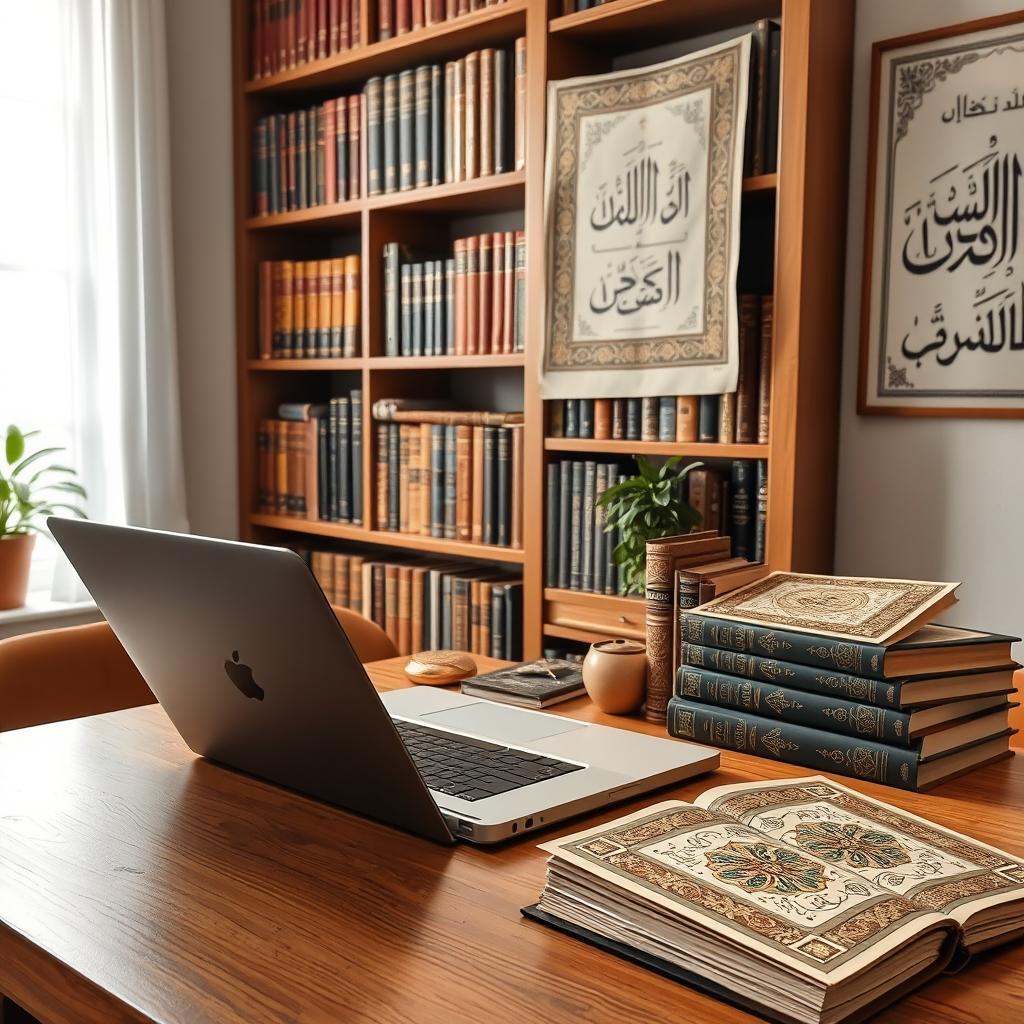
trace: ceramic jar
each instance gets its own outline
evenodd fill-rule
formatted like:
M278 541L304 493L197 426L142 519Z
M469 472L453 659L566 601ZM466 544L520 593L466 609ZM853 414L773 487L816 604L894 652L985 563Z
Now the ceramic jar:
M599 709L609 714L626 714L639 708L645 696L647 668L646 648L644 642L628 639L611 639L593 643L582 666L583 681L588 694Z

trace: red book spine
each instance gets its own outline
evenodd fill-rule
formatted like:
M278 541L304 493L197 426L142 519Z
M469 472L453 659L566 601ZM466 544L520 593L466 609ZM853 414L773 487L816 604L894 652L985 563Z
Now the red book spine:
M445 20L450 20L457 16L458 10L457 0L444 0L444 14Z
M327 46L328 42L328 9L327 0L317 0L316 52L317 58L322 59L326 58L328 54Z
M425 5L425 24L429 26L444 21L446 17L445 12L445 0L426 0Z
M286 32L288 63L288 68L295 68L297 61L297 21L298 15L297 6L298 0L287 0Z
M349 199L361 198L362 192L361 112L360 94L348 97L349 188Z
M457 0L457 15L460 16L470 13L470 0Z
M308 31L307 27L308 13L308 0L294 0L297 6L296 17L296 60L298 64L304 64L308 59Z
M360 0L346 0L350 5L351 9L350 14L351 38L353 47L360 45L361 41L361 4Z
M396 35L402 34L410 30L411 22L411 0L395 0L395 14L394 31Z
M466 239L455 239L454 244L454 303L455 307L454 316L454 354L463 355L467 350L467 320L466 253Z
M393 17L393 8L394 0L378 0L378 41L385 41L391 38L395 31Z
M336 172L336 99L327 99L324 104L324 201L328 204L338 202Z
M515 283L515 233L511 231L505 231L502 236L504 255L503 290L502 338L501 351L505 353L512 353L514 349L513 338Z
M479 271L480 239L477 235L466 239L466 273L465 277L466 303L465 321L466 325L466 354L477 354L479 350L478 338L479 334Z
M350 0L341 0L340 7L339 44L341 51L346 51L351 48L352 44L351 31L351 4ZM359 0L354 0L357 4Z
M495 232L492 236L492 243L491 247L492 259L491 318L491 331L489 349L492 354L497 354L502 351L504 326L504 284L505 274L503 232Z
M341 16L340 5L340 0L330 0L329 7L329 25L328 42L329 52L332 54L338 53L340 49Z
M276 71L284 71L288 66L287 20L288 8L287 0L278 0L275 28Z
M424 8L424 0L411 0L411 26L413 30L424 28L425 15Z
M477 316L478 317L477 344L476 353L487 354L490 349L491 321L491 289L492 267L491 235L486 233L479 236L479 267L478 286L479 292Z

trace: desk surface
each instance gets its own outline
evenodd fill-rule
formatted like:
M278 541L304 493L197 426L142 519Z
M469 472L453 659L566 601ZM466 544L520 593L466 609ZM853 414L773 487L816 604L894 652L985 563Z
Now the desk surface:
M719 1024L755 1021L745 1014L519 917L519 907L535 900L544 881L545 858L535 843L579 825L558 826L496 849L438 847L207 763L188 752L158 705L0 735L0 989L47 1023L131 1021L236 1024L358 1021L450 1024L459 1020L667 1022L714 1019ZM859 789L1024 856L1024 761L1014 757L919 796L854 782ZM1018 1018L1024 991L1024 946L1017 945L982 958L957 976L937 980L877 1019L887 1022L1002 1022ZM805 774L798 769L723 752L721 770L660 794L688 799L712 785ZM558 713L657 733L650 723L605 717L584 698L556 707ZM398 659L369 667L381 689L405 685ZM587 818L595 824L653 801L649 796Z

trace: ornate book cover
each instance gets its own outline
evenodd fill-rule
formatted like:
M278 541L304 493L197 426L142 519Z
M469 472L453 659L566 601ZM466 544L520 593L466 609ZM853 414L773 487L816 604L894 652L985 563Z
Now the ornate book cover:
M848 577L775 572L749 586L716 599L689 614L770 626L837 639L885 645L905 637L953 603L959 582L930 582L895 579Z
M585 396L604 397L733 392L737 383L738 341L736 290L744 141L751 38L749 34L702 51L652 66L549 83L545 180L549 286L545 353L541 366L541 390L545 399Z

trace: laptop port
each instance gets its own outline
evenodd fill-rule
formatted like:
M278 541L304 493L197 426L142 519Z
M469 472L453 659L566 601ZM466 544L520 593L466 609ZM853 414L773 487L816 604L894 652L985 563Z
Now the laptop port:
M531 817L526 819L525 824L525 828L532 828L535 820Z

